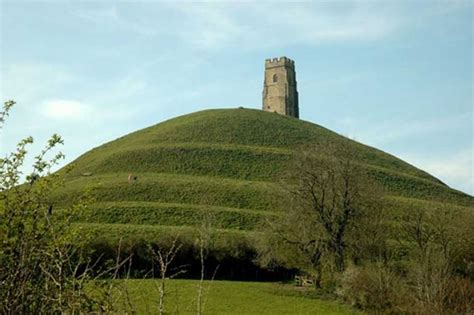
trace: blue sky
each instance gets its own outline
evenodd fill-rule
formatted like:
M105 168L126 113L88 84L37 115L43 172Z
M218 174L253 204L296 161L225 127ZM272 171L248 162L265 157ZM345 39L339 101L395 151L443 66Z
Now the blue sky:
M473 85L473 6L471 1L428 1L232 2L216 1L193 3L189 2L125 1L1 1L1 57L0 93L2 101L14 98L18 103L0 136L0 154L8 153L20 138L34 134L37 144L35 150L53 133L60 133L65 139L66 164L93 147L128 133L179 115L210 108L261 107L264 59L286 55L295 60L300 101L301 118L324 126L363 143L379 148L433 174L452 187L468 193L474 194Z

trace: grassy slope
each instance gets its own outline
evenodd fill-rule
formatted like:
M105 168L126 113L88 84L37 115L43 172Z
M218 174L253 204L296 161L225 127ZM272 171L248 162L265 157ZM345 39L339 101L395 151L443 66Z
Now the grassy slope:
M146 233L144 226L141 232L137 231L141 224L172 226L193 226L199 224L203 210L209 210L215 215L216 227L233 230L254 230L261 219L278 211L278 197L282 195L282 188L276 183L282 172L291 160L293 154L306 147L312 148L330 145L337 147L345 146L354 160L387 187L391 195L390 207L422 206L428 207L441 201L450 203L445 206L455 205L472 207L473 198L448 187L432 176L386 153L350 140L315 124L271 113L255 110L235 109L231 110L208 110L180 117L133 133L89 151L74 162L76 166L68 176L66 188L58 192L56 201L62 208L72 204L83 191L94 188L91 194L97 201L90 210L76 215L76 220L82 227L97 230L99 224L106 224L108 230L116 228L126 234L123 230L130 229L129 233ZM126 180L130 172L139 176L136 182L130 183Z
M204 287L209 293L205 307L206 314L336 314L360 314L348 307L333 301L326 301L303 296L304 292L294 287L269 283L236 282L224 281L214 281L210 283L206 280ZM167 292L166 303L167 311L171 313L192 314L196 313L197 280L172 280L167 282L166 288ZM128 280L126 283L132 304L136 306L137 314L156 314L158 297L157 281L151 280Z

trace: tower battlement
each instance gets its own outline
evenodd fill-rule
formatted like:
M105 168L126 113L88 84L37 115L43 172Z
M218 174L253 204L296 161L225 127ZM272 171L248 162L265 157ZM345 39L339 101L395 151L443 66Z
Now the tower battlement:
M268 67L272 67L285 66L294 67L294 62L293 60L283 56L283 57L278 58L266 59L265 62L265 66Z
M299 118L299 111L296 75L294 61L286 57L279 57L281 58L266 59L265 63L264 86L262 95L263 99L262 110L272 112Z

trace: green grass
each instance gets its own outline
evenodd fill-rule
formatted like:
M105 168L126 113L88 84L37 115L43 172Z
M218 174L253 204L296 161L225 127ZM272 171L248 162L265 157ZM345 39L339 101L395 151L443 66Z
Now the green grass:
M239 209L197 205L189 204L175 204L152 202L131 202L109 202L95 203L89 208L74 215L72 219L74 222L93 223L107 223L156 225L175 226L200 226L206 217L210 218L214 227L226 229L235 229L252 230L258 226L266 217L272 215L271 213L254 211Z
M323 300L311 297L306 290L289 285L274 283L241 282L221 281L205 281L204 286L207 292L205 307L205 314L322 314L362 314L344 305L331 301ZM171 280L166 282L166 298L165 303L166 311L170 313L191 314L196 314L196 301L198 280ZM136 308L137 314L156 314L158 302L158 280L122 280L120 284L126 286L132 303Z
M318 125L293 118L257 110L239 109L201 111L183 116L137 131L89 151L74 161L75 168L67 175L64 188L58 190L53 199L57 208L65 209L77 202L84 193L94 200L88 209L74 215L74 222L79 226L108 239L116 239L115 235L125 235L131 239L156 237L168 231L165 227L178 228L188 231L200 224L203 213L210 212L214 218L214 226L219 229L235 233L231 238L246 232L258 231L261 222L266 218L285 210L285 191L280 184L282 175L300 150L310 148L324 152L326 146L344 149L354 162L387 189L388 195L386 205L388 209L428 208L441 206L447 208L466 207L467 211L473 211L474 197L450 188L432 176L389 154L346 138ZM128 182L128 173L138 175L138 181Z
M110 244L110 248L116 249L116 245L119 241L123 242L124 246L133 247L134 245L144 241L156 244L160 244L167 245L166 242L178 235L181 244L194 244L199 232L194 228L190 226L172 226L133 224L121 224L115 223L111 224L103 223L72 223L71 228L77 233L84 236L82 239L86 241L102 241ZM240 255L240 249L247 247L254 242L256 236L258 238L258 232L241 230L223 229L215 229L214 232L216 236L213 248L217 250L221 250L225 252L233 252L236 256Z
M267 177L271 172L273 161L285 160L287 155L302 147L324 147L330 144L336 147L346 146L352 157L359 162L381 167L401 173L413 175L437 182L432 176L386 153L348 139L320 126L297 119L256 110L240 109L228 110L208 110L179 117L168 121L133 133L94 149L76 160L77 167L74 173L78 175L85 172L127 172L137 170L156 171L174 169L204 168L206 174L231 174L235 177ZM260 170L262 160L269 161L267 168ZM180 163L173 163L177 158ZM248 165L255 163L258 167ZM274 171L279 171L277 165Z
M135 253L141 260L147 243L164 247L177 234L185 250L183 255L193 255L199 226L205 213L211 214L215 231L215 242L212 246L212 255L218 261L229 261L241 269L241 262L250 263L255 253L261 222L270 216L279 215L286 207L284 200L286 192L282 185L282 176L298 152L307 148L324 151L327 146L343 149L358 166L386 188L388 194L384 207L389 211L403 211L420 208L437 210L448 209L473 213L474 197L450 188L429 174L389 154L346 138L318 125L292 118L256 110L237 109L203 111L183 116L137 131L89 151L73 162L75 166L66 177L65 186L57 191L53 197L56 211L66 213L71 205L78 203L84 194L93 201L87 208L74 213L72 227L97 254L108 253L111 258L120 241L123 253ZM315 299L291 286L284 286L272 283L247 283L216 281L212 283L207 309L207 314L353 314L352 309L334 302ZM193 311L196 282L189 280L174 280L169 282L169 305L173 311L178 304L181 312ZM133 299L140 313L156 312L156 282L152 280L133 280L128 282ZM137 181L128 182L128 173L139 176ZM197 258L185 256L184 260Z
M138 181L130 183L127 181L128 173L116 173L85 177L78 177L66 182L66 186L56 193L56 201L60 206L71 204L90 187L94 189L88 193L99 202L108 201L151 201L165 203L174 203L211 205L232 208L263 210L273 210L277 205L278 196L282 194L282 189L273 183L267 182L228 179L216 177L180 175L172 174L150 173L140 173Z

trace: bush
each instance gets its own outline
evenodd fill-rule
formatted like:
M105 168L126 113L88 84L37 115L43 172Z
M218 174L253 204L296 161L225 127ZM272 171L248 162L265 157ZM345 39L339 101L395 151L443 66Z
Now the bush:
M349 266L343 274L341 287L338 291L338 295L355 307L366 310L388 313L396 313L398 308L403 304L403 292L405 291L399 277L392 271L388 267L378 263L369 266L359 267Z
M469 279L461 277L452 273L448 266L448 262L438 255L431 254L430 258L422 262L414 262L406 280L409 286L410 292L410 303L411 307L410 310L415 309L417 313L426 314L464 314L471 313L474 309L474 285Z
M444 300L445 310L454 314L474 314L474 286L472 282L467 279L459 277L454 277L448 281L447 286L447 293Z
M381 264L373 264L361 267L350 266L343 275L338 295L353 306L371 312L389 314L471 314L474 310L474 284L468 279L448 274L442 274L435 268L423 268L413 265L414 271L405 275L396 273L388 266ZM420 269L429 269L429 273L425 270L421 278Z

